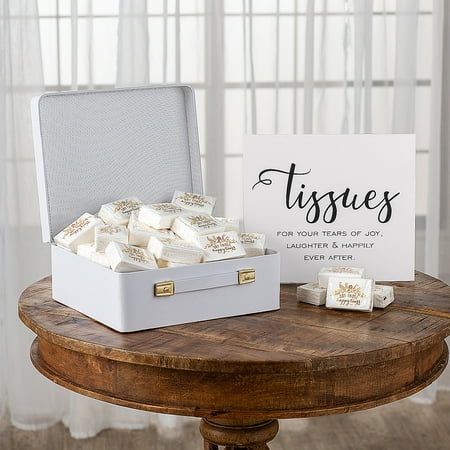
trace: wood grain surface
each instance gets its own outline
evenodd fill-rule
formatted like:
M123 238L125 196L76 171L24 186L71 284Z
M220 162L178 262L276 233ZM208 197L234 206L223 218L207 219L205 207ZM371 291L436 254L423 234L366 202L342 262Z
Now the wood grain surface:
M386 309L365 313L334 311L297 302L295 285L282 286L280 311L201 322L127 334L120 334L51 299L51 278L46 278L32 285L22 295L19 304L19 314L24 323L38 335L31 352L33 362L39 371L58 384L88 396L134 408L160 412L203 417L205 433L217 434L217 430L207 426L223 427L243 425L251 427L275 419L333 414L369 408L410 395L426 386L438 376L447 364L448 350L444 340L450 333L450 287L431 277L418 273L415 282L394 283L396 301Z

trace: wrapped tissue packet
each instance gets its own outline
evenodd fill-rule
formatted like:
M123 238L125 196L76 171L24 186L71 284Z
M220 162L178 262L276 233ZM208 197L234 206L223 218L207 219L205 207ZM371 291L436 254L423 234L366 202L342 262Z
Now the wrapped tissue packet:
M94 242L95 228L98 225L103 224L102 220L88 213L85 213L55 236L54 241L57 245L73 252L77 252L77 247L81 244L90 243Z
M105 253L111 267L115 272L129 272L143 270L154 269L158 268L157 264L153 255L145 249L112 241L106 248Z
M344 267L329 267L327 268L322 268L318 274L318 278L319 286L323 288L327 288L328 284L329 278L334 277L357 278L362 278L364 275L364 268Z
M175 219L172 228L176 235L189 242L195 242L199 236L221 232L225 231L225 226L220 223L210 215L189 215L187 216L182 216Z
M108 244L112 241L128 244L128 233L127 228L123 225L98 225L95 227L94 238L94 248L96 252L104 252Z
M243 232L245 233L240 233L239 237L242 244L246 252L247 256L251 257L252 256L260 256L265 254L265 242L266 238L264 234L259 233L255 233Z
M319 285L316 281L316 283L308 283L297 287L297 301L319 306L326 304L327 289L319 287Z
M140 208L138 218L139 221L146 225L156 229L170 229L175 219L185 211L182 208L171 203L159 203L157 204L145 205Z
M152 236L161 237L174 237L175 235L171 230L167 229L157 229L144 224L138 220L138 211L132 211L128 225L128 244L146 248L147 248L149 240Z
M163 238L151 237L149 242L148 249L158 260L162 260L173 263L191 264L200 263L203 258L203 251L196 245L181 240L177 238Z
M373 307L373 299L374 281L370 279L366 279L353 277L348 277L346 278L329 278L327 290L326 305L327 308L338 309L345 309L366 312L372 311Z
M198 213L210 215L212 214L216 201L215 197L206 196L189 192L175 191L172 199L172 203L182 208Z
M106 204L102 205L98 214L99 216L105 223L113 225L127 225L132 211L137 210L142 206L142 202L136 197L131 197L122 199Z
M373 302L375 308L385 308L394 301L394 290L393 286L381 285L375 285L373 296Z
M205 235L198 237L198 243L204 253L204 261L207 262L241 257L246 255L245 250L240 241L239 237L235 231L229 231Z

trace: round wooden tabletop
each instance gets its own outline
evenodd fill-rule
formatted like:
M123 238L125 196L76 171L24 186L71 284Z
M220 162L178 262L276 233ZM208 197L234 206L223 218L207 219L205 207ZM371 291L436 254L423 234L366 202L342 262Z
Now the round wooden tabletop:
M281 310L266 313L181 325L134 333L120 334L51 299L51 278L46 278L32 285L22 293L19 304L19 315L23 322L38 335L31 349L32 362L42 374L53 381L76 392L102 400L134 408L165 413L202 417L201 431L207 441L204 448L213 449L218 444L251 448L267 448L265 443L277 433L276 419L341 413L373 407L405 397L420 390L437 378L447 364L448 350L444 340L450 333L450 287L437 279L418 273L415 282L394 282L396 301L388 307L368 313L338 311L297 303L295 285L281 286Z

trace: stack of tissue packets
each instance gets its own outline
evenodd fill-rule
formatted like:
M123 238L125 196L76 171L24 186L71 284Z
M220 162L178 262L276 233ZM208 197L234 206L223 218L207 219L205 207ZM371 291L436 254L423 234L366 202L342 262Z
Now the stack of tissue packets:
M329 279L335 277L358 278L363 278L365 270L361 268L347 267L326 267L328 268L323 268L319 271L318 276L318 280L319 286L323 288L327 288Z
M192 242L197 240L199 236L221 232L225 231L225 226L220 223L211 216L209 215L197 214L199 215L190 215L177 217L173 223L172 229L180 238L189 242Z
M123 225L97 225L95 228L94 245L95 251L100 252L104 252L108 244L112 241L128 244L128 233L127 228Z
M129 244L141 247L147 247L150 239L153 236L170 238L176 235L169 229L157 229L149 226L138 220L138 215L139 211L132 211L128 225L128 242Z
M242 257L246 255L246 251L240 241L238 234L234 231L226 231L218 233L210 234L199 236L197 241L204 254L204 262L236 258Z
M175 219L183 213L183 209L171 203L161 203L157 204L145 205L140 208L138 218L139 221L148 226L158 229L170 229Z
M177 238L159 238L154 236L149 240L148 248L153 255L160 261L161 266L166 267L166 263L191 264L200 263L203 258L203 253L201 249L195 245Z
M240 241L242 245L246 252L247 256L260 256L265 254L265 235L260 233L251 233L245 232L239 234Z
M129 272L139 270L152 269L156 269L157 265L154 256L145 249L117 242L111 241L107 247L105 253L110 263L112 269L118 272Z
M240 226L240 222L238 219L219 217L214 217L214 219L222 225L224 226L226 232L227 231L236 231L234 232L240 233L241 228Z
M77 250L77 255L84 257L92 261L109 268L110 266L109 262L105 254L106 253L95 251L95 243L89 243L83 244L78 245Z
M214 197L180 191L175 191L171 202L150 204L146 204L136 197L128 197L101 205L97 214L85 213L55 236L54 244L104 267L119 272L128 272L171 268L236 258L259 256L265 254L265 235L260 233L242 232L239 220L225 217L216 217L212 215L216 201Z
M54 240L56 244L73 252L76 252L78 245L89 243L93 243L95 234L95 227L103 223L102 220L88 213L85 213L55 236Z
M131 197L119 200L118 200L102 205L97 215L102 219L105 224L118 225L127 225L132 211L137 210L142 206L142 202L136 197Z
M384 308L394 301L394 287L387 285L376 285L373 279L363 277L366 271L362 268L348 267L327 267L320 270L318 274L318 281L298 286L297 291L297 301L312 304L317 306L326 305L327 308L334 309L341 309L365 312L371 312L373 308Z
M318 283L308 283L297 287L297 297L298 301L318 306L325 304L326 300L327 288L321 288Z
M216 201L214 197L205 196L197 194L187 192L175 191L171 203L178 206L183 209L195 212L202 214L211 215L213 211Z

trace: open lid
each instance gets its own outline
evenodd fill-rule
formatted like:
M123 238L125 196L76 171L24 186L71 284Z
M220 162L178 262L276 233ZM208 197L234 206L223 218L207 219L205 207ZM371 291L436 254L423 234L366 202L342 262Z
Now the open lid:
M175 190L202 193L202 179L194 95L189 86L167 85L155 87L118 89L107 91L76 91L45 94L32 100L32 116L36 165L43 241L48 242L65 227L85 212L96 213L102 204L130 196L136 196L146 203L170 201Z

